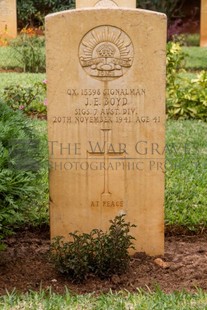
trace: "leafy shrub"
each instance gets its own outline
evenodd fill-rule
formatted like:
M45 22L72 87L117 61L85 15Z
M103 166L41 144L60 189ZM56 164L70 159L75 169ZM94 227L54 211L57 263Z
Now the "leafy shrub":
M169 97L171 94L170 92L173 88L173 91L176 87L176 81L177 75L179 71L183 66L186 54L182 51L181 47L178 43L170 42L167 45L167 58L166 56L167 62L167 89L169 93Z
M207 122L207 71L203 71L198 74L196 79L192 79L184 78L180 77L175 87L170 89L167 100L167 110L169 118L178 119L199 119Z
M71 279L78 281L83 281L90 272L102 278L109 277L114 274L120 274L126 271L129 264L130 258L128 251L128 249L134 248L132 241L134 238L129 234L130 228L134 227L136 226L125 222L123 214L110 221L111 225L107 234L100 230L96 229L92 230L90 234L85 233L81 234L77 232L73 233L69 233L69 235L73 240L68 242L64 242L64 237L56 237L51 245L51 258L55 263L60 272L66 275Z
M179 119L199 119L207 121L207 71L202 71L198 74L196 79L192 79L181 77L179 74L181 68L186 54L182 52L181 46L177 43L171 42L167 44L167 110L168 118Z
M44 169L42 169L43 163L45 159L45 152L43 150L46 146L40 138L39 134L35 129L30 120L23 115L20 110L15 112L5 104L1 102L0 105L0 241L8 234L9 234L17 227L27 220L31 213L31 209L35 207L35 212L38 213L41 202L45 193L45 189L47 185L43 185L43 175L46 174Z
M14 110L21 110L28 115L32 113L33 114L44 114L45 116L47 109L47 100L45 99L46 93L46 80L42 81L44 82L37 82L32 85L28 86L24 86L17 84L6 87L3 92L3 97L5 102L9 106Z
M45 42L44 37L41 37L34 35L21 34L14 40L10 43L11 47L13 48L15 52L15 56L20 65L24 67L24 72L28 72L35 73L45 72L46 68L45 51Z

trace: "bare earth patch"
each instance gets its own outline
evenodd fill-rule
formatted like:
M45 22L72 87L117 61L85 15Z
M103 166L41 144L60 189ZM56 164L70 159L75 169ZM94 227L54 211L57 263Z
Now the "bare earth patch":
M110 290L127 290L131 292L135 291L139 288L150 289L154 289L157 285L166 292L172 292L176 290L181 290L194 291L197 287L207 291L207 234L195 236L182 235L166 236L165 256L161 257L149 257L142 253L138 253L132 257L130 269L123 276L114 276L107 280L101 280L91 275L83 284L75 284L68 280L63 276L57 272L52 263L48 261L49 239L49 234L48 230L34 231L27 230L18 232L13 236L6 239L7 247L6 251L0 253L0 294L5 294L6 290L10 292L15 288L19 292L24 292L31 290L48 289L50 286L54 292L61 293L65 293L65 286L72 292L80 294L95 292L98 293L102 292L104 293Z

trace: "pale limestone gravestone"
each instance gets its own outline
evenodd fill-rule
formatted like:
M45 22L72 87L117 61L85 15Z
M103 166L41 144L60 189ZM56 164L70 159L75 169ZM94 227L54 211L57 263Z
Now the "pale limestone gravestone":
M200 35L200 46L203 47L207 47L207 0L201 0L201 18Z
M121 7L136 8L136 0L76 0L76 8L93 7L116 7Z
M48 123L50 166L50 210L51 238L58 236L68 237L68 233L74 231L89 232L96 227L106 231L110 225L109 220L120 214L126 214L126 220L138 226L131 232L136 238L135 246L137 251L143 251L151 255L164 254L164 191L165 107L165 79L166 15L159 13L133 9L120 8L114 9L97 7L55 13L46 17L47 67L48 91Z
M0 0L0 35L3 36L10 38L15 38L17 35L17 21L16 4L16 0Z

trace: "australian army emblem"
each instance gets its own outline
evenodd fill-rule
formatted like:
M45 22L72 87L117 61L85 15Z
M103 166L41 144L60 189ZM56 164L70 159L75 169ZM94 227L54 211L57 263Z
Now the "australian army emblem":
M133 45L130 38L125 32L118 28L113 26L100 26L88 32L83 38L80 44L79 50L79 54L80 64L89 75L97 79L104 80L112 80L123 76L132 65L134 52L133 49Z

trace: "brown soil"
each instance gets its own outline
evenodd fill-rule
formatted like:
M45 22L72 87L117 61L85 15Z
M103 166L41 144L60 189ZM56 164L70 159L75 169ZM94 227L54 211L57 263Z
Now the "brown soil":
M138 253L132 257L129 271L125 274L121 276L114 276L107 280L101 280L95 277L91 276L82 284L75 284L68 280L62 275L57 272L52 263L48 261L49 239L49 233L48 229L36 231L32 232L30 229L18 232L14 236L10 237L6 240L7 247L6 251L0 253L0 294L5 294L7 289L10 293L15 287L18 292L25 292L29 290L39 290L41 286L44 289L51 287L54 292L65 293L65 286L74 293L107 292L111 289L114 290L122 290L135 291L139 288L150 289L154 289L157 285L166 292L171 292L177 290L182 290L193 291L198 287L207 290L207 235L175 235L166 237L166 242L165 255L159 259L153 257L149 257L142 253Z

